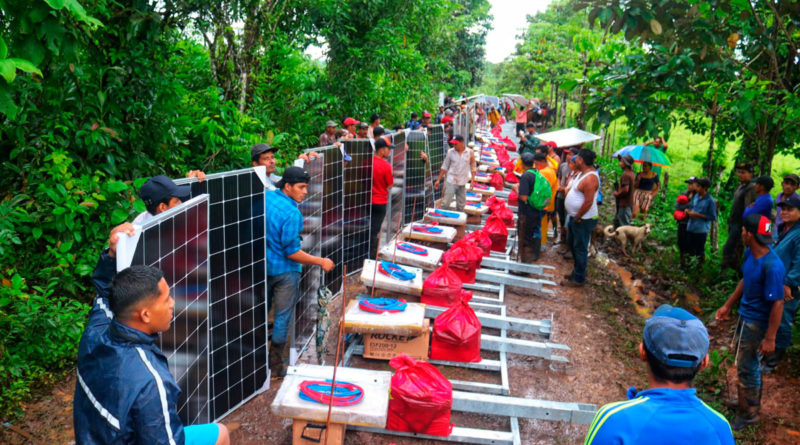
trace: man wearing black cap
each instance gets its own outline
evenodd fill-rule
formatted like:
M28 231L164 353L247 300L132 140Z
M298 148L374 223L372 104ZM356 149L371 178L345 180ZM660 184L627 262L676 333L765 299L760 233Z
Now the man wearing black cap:
M541 238L541 232L540 228L541 220L541 211L528 204L528 199L533 193L535 184L538 179L544 180L544 177L534 169L535 161L535 156L531 153L525 153L520 157L524 172L521 177L518 190L519 200L522 204L518 206L518 228L520 235L520 243L519 250L521 263L529 264L538 259L540 254Z
M371 114L370 121L367 132L367 138L374 139L378 137L374 133L375 128L380 127L381 120L381 116L378 114Z
M389 193L394 181L393 176L392 166L389 160L392 150L396 147L388 142L388 138L378 138L375 142L375 150L372 163L372 194L369 245L368 255L370 259L375 259L379 240L380 230L385 218L388 201Z
M758 177L755 181L755 189L757 196L756 200L745 209L742 217L745 218L751 214L760 214L772 220L773 199L770 192L774 185L773 179L770 176L765 175Z
M722 250L722 269L729 267L739 274L744 247L740 236L743 219L743 214L746 208L756 200L757 196L755 189L755 185L751 182L753 177L753 165L747 162L739 162L735 168L735 172L740 184L735 191L733 197L730 214L728 220L728 238Z
M466 202L466 184L473 181L476 169L476 163L473 150L467 150L462 136L458 135L448 142L453 146L447 153L441 167L438 178L435 182L434 187L438 189L442 179L446 174L446 179L443 188L441 203L440 204L442 208L449 208L454 197L456 201L456 209L463 212Z
M781 184L782 188L782 192L777 195L775 199L776 205L792 196L796 196L800 199L800 194L796 193L800 185L800 178L795 174L788 174L784 176ZM777 211L775 226L780 228L782 221L781 211Z
M687 254L698 259L699 263L702 264L705 258L705 246L707 237L711 223L717 219L716 205L714 200L708 192L711 182L706 178L701 178L696 181L696 193L690 202L690 208L685 211L688 221L686 239Z
M619 186L613 195L616 199L617 209L613 222L614 228L631 224L631 218L633 206L633 196L635 175L632 170L634 160L630 154L625 154L619 158L619 166L623 169L623 174L620 180Z
M189 185L178 186L170 179L163 175L157 175L147 180L140 188L139 194L146 207L146 211L141 213L134 219L133 224L142 224L154 216L160 213L176 206L191 198L191 190ZM205 173L198 171L191 171L187 177L197 177L200 182L205 178Z
M585 439L585 445L637 444L646 443L650 445L682 444L733 445L734 439L729 425L726 419L699 399L692 385L695 375L707 366L709 361L708 353L709 341L707 329L699 319L683 309L664 304L660 306L646 322L642 340L638 347L639 358L647 364L649 389L638 392L633 386L627 390L628 400L604 405L596 414Z
M266 210L266 250L267 264L268 306L275 306L272 342L269 353L269 366L275 376L281 377L285 375L285 347L288 337L288 326L291 319L293 310L300 296L299 284L302 265L318 265L326 272L330 272L334 267L334 263L329 259L310 255L301 249L301 233L303 229L303 217L297 205L306 197L310 175L300 167L293 166L286 169L282 178L277 184L277 190L267 191L265 195Z
M335 122L329 119L326 123L325 133L324 131L319 137L319 146L322 147L333 145L336 141L335 133L336 133L337 126Z
M783 284L789 289L789 295L785 295L783 313L776 337L774 353L764 357L762 365L762 372L771 372L785 356L786 350L792 345L792 331L795 318L800 302L800 223L800 196L794 193L777 204L782 221L776 231L776 240L773 250L780 258L786 271Z
M785 269L780 257L768 246L773 242L772 233L772 224L769 219L762 215L754 213L744 218L741 236L746 247L745 258L742 268L743 277L732 294L723 306L716 312L715 317L718 321L728 320L733 306L738 303L739 320L736 331L737 339L736 357L738 380L738 409L732 427L736 432L758 421L762 391L760 357L770 355L775 349L776 335L782 318L784 299L791 291L784 286Z

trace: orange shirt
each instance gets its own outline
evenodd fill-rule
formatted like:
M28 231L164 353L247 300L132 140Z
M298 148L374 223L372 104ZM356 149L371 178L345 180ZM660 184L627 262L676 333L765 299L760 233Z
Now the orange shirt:
M539 169L540 173L546 178L550 185L551 189L551 198L549 204L543 210L547 212L551 212L555 210L555 199L558 186L557 176L555 171L550 166L544 167L546 168Z

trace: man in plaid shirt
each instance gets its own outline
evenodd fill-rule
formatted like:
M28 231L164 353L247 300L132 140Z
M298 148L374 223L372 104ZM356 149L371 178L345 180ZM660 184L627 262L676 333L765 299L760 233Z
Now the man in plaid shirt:
M302 265L319 265L325 272L329 272L334 268L334 264L330 259L313 256L301 250L301 234L303 227L303 217L297 205L306 197L310 175L300 167L290 167L285 170L282 179L278 182L276 191L267 191L265 196L267 221L266 234L267 239L266 252L267 262L268 306L275 306L272 340L269 355L269 366L276 377L285 377L284 359L288 332L288 324L292 317L292 312L300 296L299 284Z

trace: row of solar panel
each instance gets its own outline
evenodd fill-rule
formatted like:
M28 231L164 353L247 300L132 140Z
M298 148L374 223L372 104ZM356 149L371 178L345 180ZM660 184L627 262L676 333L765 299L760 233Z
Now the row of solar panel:
M161 346L168 358L171 370L182 389L179 411L185 423L194 424L221 418L268 386L268 338L264 194L267 175L263 166L209 175L201 183L194 178L175 181L191 185L192 199L145 222L127 248L120 246L118 269L139 264L159 267L172 287L176 303L175 318L171 329L162 335ZM367 255L372 189L372 146L369 141L356 139L347 142L344 148L353 159L342 167L343 157L339 147L331 146L314 149L322 155L304 166L312 177L307 198L299 207L305 219L302 248L312 254L331 258L337 266L331 273L324 274L317 267L304 267L301 276L301 297L296 308L292 336L294 349L305 348L313 335L317 314L315 300L321 284L337 293L341 291L343 265L350 273L359 271ZM416 131L408 133L408 152L405 133L394 133L393 140L397 147L391 158L396 180L385 228L387 237L396 232L399 223L420 218L426 205L434 204L430 165L420 161L419 151L427 150L433 161L441 163L445 147L440 125L426 134Z

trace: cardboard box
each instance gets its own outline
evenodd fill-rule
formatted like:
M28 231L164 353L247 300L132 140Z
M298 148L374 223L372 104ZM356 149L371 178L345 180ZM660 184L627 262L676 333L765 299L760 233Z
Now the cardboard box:
M409 337L409 336L390 334L368 334L364 335L364 351L363 356L366 358L389 360L402 353L404 353L417 360L427 360L428 356L430 336L430 319L424 319L423 335Z
M326 422L316 422L299 419L293 419L293 445L340 445L344 444L346 424L331 423L329 428L325 430Z

